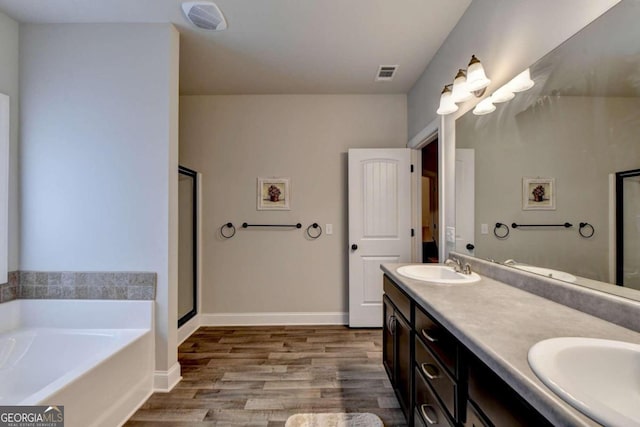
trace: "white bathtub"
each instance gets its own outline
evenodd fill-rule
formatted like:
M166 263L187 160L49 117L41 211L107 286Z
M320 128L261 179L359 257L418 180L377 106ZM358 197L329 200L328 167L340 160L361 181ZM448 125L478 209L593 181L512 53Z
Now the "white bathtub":
M65 427L102 426L111 427L123 424L132 413L148 398L152 391L154 341L152 328L153 314L153 301L45 300L18 300L0 305L0 401L0 405L65 405Z

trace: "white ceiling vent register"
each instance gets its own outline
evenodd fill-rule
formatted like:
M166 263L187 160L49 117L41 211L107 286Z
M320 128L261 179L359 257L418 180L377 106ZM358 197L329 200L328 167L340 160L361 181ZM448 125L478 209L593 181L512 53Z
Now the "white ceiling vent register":
M398 67L398 65L382 65L380 66L379 67L378 72L375 80L378 81L388 81L392 80Z
M201 29L212 31L219 31L227 29L227 23L221 11L215 3L207 1L191 1L182 3L182 9L188 21L195 26Z

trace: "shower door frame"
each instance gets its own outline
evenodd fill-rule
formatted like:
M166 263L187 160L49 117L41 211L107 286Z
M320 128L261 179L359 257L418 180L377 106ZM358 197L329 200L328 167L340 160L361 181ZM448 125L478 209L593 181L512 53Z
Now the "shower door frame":
M197 231L198 229L198 197L197 171L195 171L186 167L179 165L179 174L188 176L193 180L192 193L192 198L193 202L192 211L192 227L193 245L192 249L193 257L193 306L192 310L188 312L178 319L178 328L179 328L197 315L198 299L198 249Z
M640 176L640 169L635 169L631 170L619 172L615 173L616 179L616 258L616 285L620 286L624 286L624 214L624 210L623 183L625 178Z

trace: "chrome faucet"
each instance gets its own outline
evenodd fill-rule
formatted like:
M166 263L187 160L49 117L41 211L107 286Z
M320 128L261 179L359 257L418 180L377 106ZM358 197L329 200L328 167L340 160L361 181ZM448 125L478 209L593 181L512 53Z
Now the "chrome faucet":
M472 271L471 272L471 267L469 263L465 263L464 267L463 268L462 273L466 275L470 275Z
M445 265L452 265L453 268L455 272L462 272L463 270L462 264L461 264L460 260L453 258L455 259L453 259L450 258L445 261Z
M453 259L450 258L445 261L445 265L452 265L453 268L455 272L461 273L466 275L470 275L471 273L471 266L467 263L466 262L463 266L460 260L455 258Z

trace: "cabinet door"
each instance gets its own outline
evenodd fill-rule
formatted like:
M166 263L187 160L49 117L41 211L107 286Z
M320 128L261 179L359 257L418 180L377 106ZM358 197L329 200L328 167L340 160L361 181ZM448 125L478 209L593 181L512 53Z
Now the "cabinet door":
M394 333L397 344L395 362L397 366L397 374L396 385L398 392L400 404L408 420L409 412L411 405L411 386L412 368L411 345L411 330L410 326L400 314L396 313L395 318Z
M395 353L394 348L395 348L393 331L394 313L394 308L387 297L384 295L383 302L383 316L384 320L383 329L383 364L386 370L392 384L395 388L396 375L394 370L395 366L394 359Z

